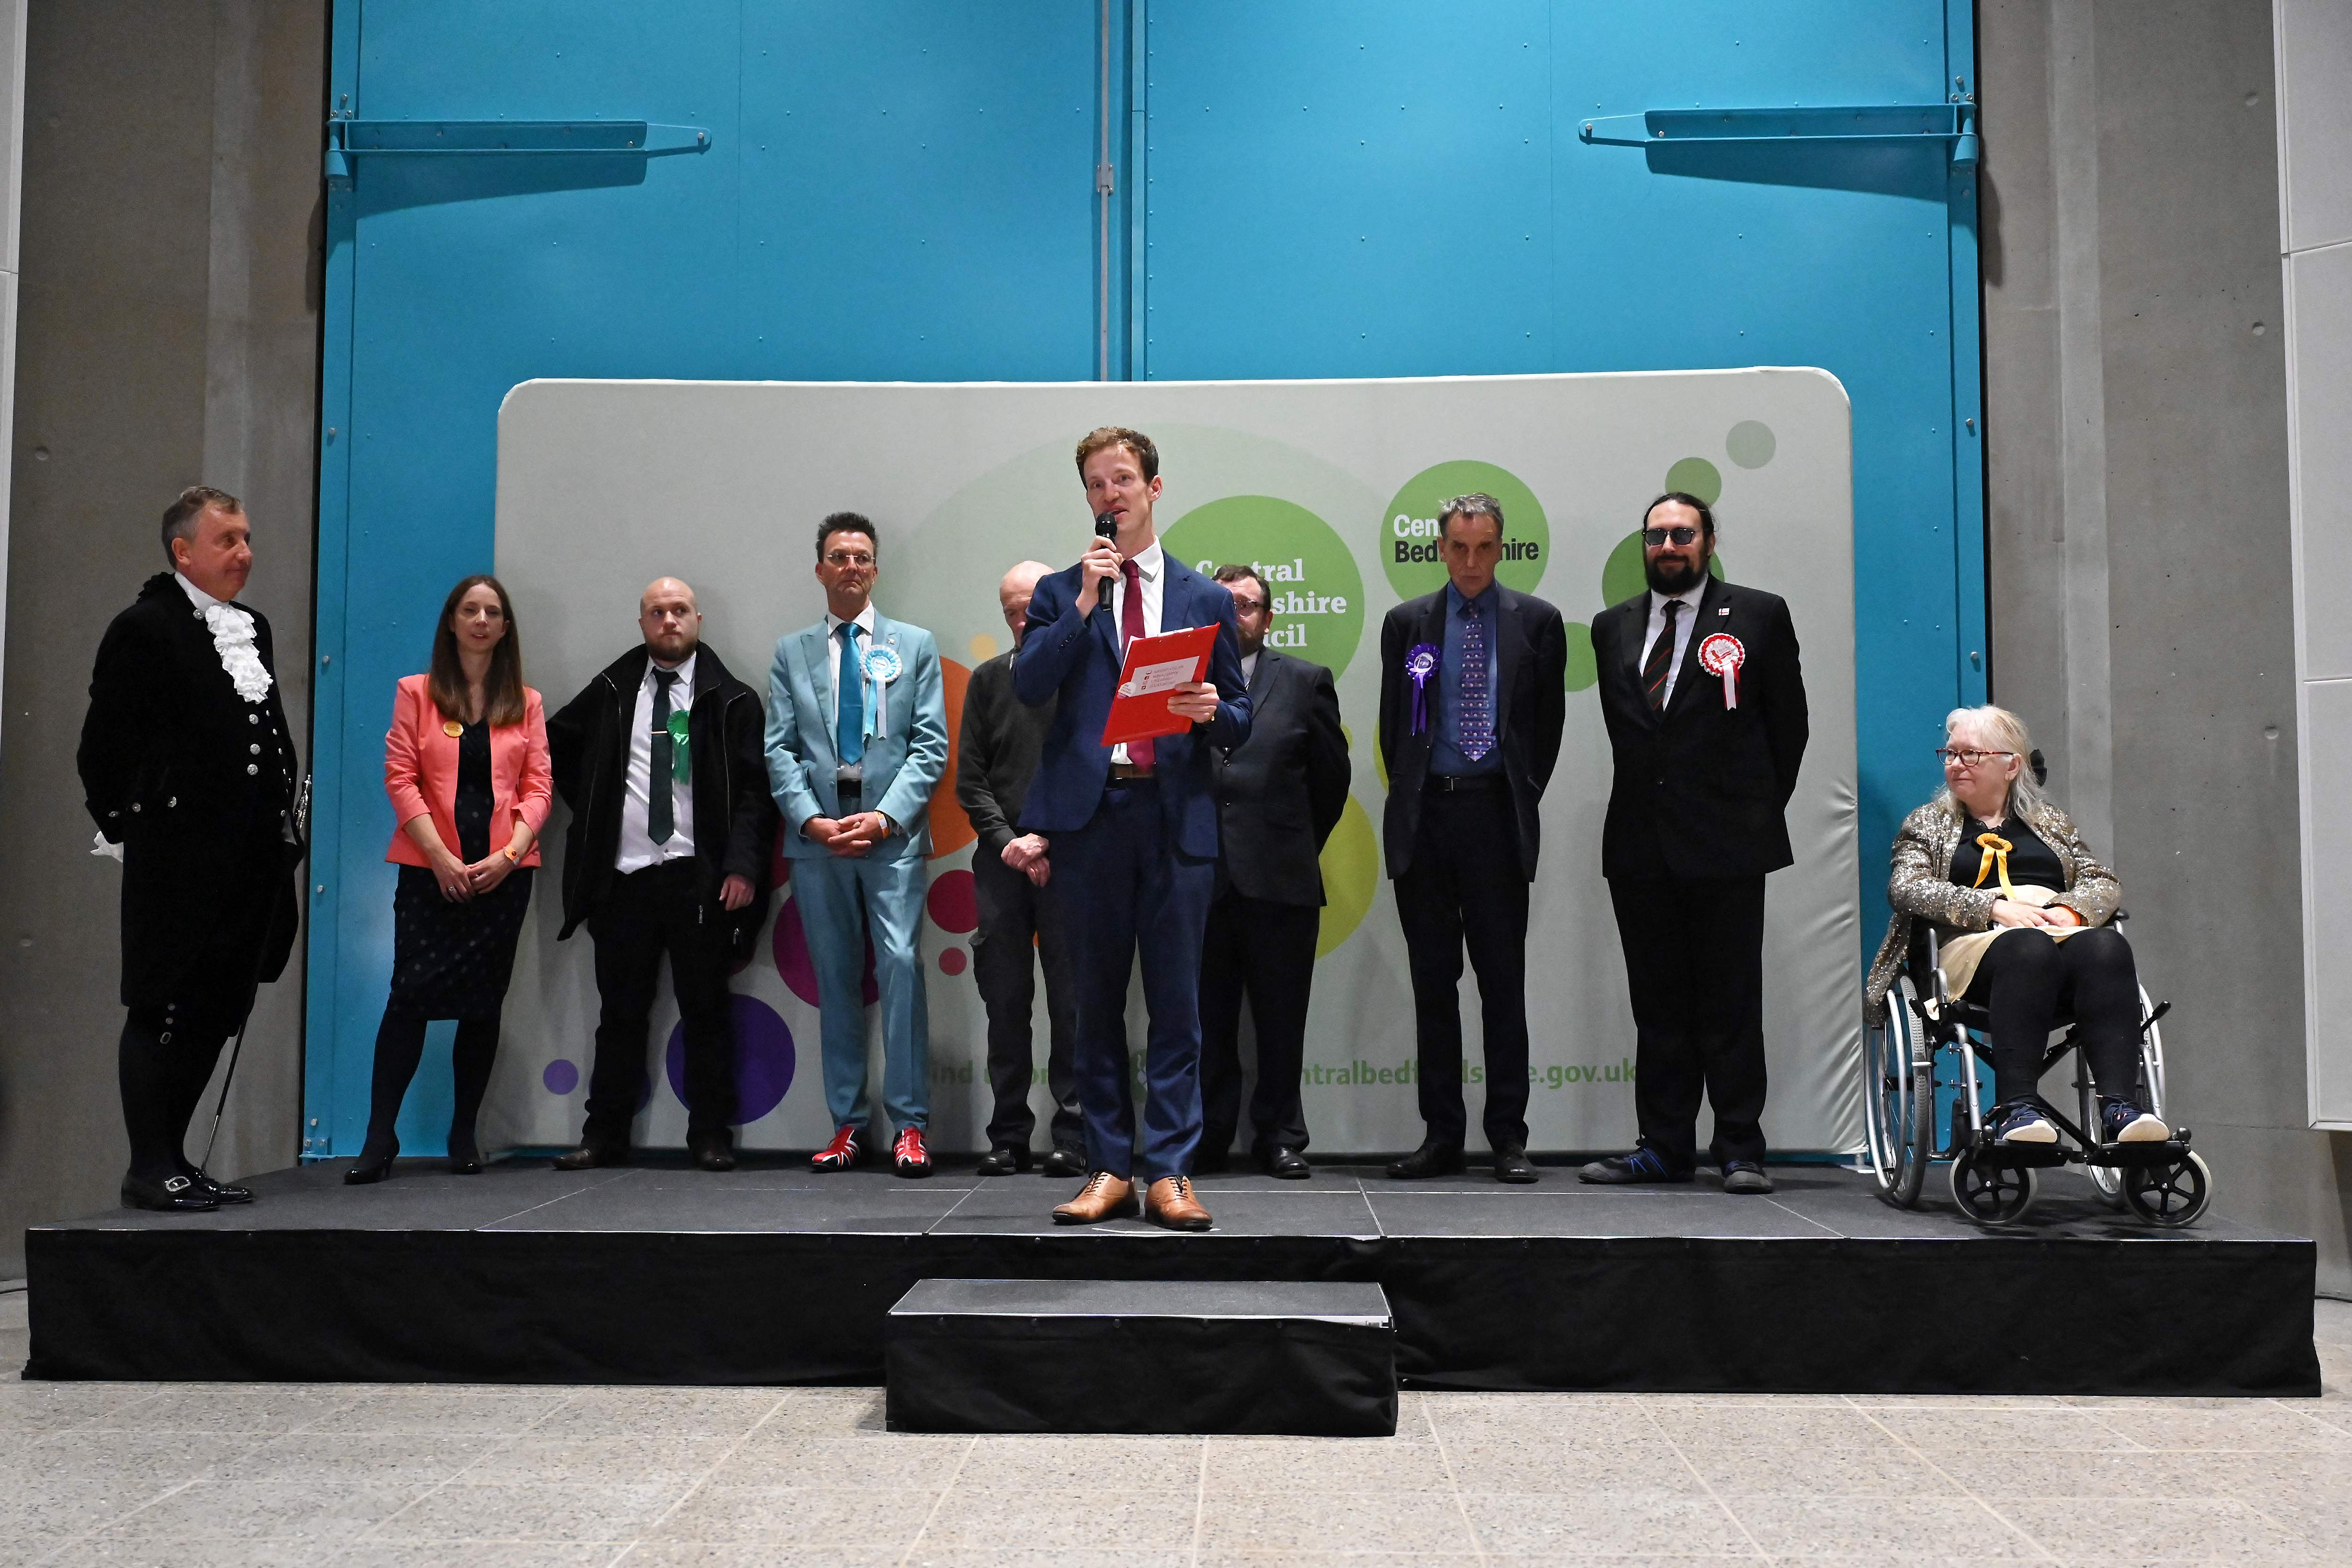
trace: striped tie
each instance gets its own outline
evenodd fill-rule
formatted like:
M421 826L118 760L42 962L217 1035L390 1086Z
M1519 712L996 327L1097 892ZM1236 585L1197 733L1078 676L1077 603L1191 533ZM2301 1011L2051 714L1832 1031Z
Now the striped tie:
M1643 667L1642 679L1648 703L1653 711L1662 710L1666 700L1668 675L1672 668L1678 611L1683 607L1682 600L1673 599L1665 603L1664 627L1654 643Z

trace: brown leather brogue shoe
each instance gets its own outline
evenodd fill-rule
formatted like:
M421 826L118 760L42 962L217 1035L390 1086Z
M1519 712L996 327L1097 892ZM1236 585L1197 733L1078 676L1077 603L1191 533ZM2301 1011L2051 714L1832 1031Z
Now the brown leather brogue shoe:
M1196 1199L1189 1176L1178 1175L1161 1178L1150 1184L1146 1199L1146 1216L1153 1223L1167 1228L1190 1231L1204 1231L1212 1227L1212 1215Z
M1053 1209L1054 1221L1060 1225L1089 1224L1115 1218L1132 1216L1137 1212L1136 1191L1133 1182L1099 1170L1092 1173L1077 1195Z

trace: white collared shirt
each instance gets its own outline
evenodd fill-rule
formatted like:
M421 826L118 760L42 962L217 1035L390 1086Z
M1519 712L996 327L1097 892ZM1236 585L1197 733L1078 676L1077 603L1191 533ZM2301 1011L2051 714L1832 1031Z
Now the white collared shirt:
M674 829L668 840L657 845L651 838L647 821L652 759L651 737L658 665L649 657L634 707L615 870L627 875L669 860L689 858L694 854L692 791L690 784L669 780ZM669 698L673 711L690 710L698 654L690 654L677 668Z
M212 596L197 586L183 574L175 569L173 576L189 598L196 610L200 613L215 605L226 603Z
M1671 600L1685 606L1676 616L1675 638L1661 705L1670 703L1693 633L1706 585L1705 580L1684 593L1664 596L1653 589L1650 594L1650 608L1641 657L1636 665L1637 672L1647 668L1651 651L1664 626L1664 605Z
M1244 655L1240 661L1245 689L1254 681L1255 672L1259 658L1257 653Z
M877 694L875 685L865 674L864 654L872 647L877 615L870 599L854 621L859 631L852 640L856 645L854 656L869 717ZM834 678L830 684L826 720L828 734L837 734L840 691L838 674L841 649L837 629L845 623L828 610L824 623L828 647L829 672ZM839 767L839 777L862 778L862 764L853 763Z
M1142 608L1142 637L1160 635L1165 586L1165 552L1156 539L1150 546L1132 558L1137 565ZM1126 578L1123 574L1110 586L1113 628L1119 637L1123 664L1124 646ZM1130 762L1128 747L1123 742L1113 749L1112 761L1124 765Z

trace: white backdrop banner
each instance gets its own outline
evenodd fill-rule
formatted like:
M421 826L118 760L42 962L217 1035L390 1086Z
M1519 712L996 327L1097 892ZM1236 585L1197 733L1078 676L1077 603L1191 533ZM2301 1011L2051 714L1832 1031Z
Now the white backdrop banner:
M1291 383L912 384L535 381L516 387L500 412L496 569L514 597L529 679L555 709L635 641L637 595L656 575L682 576L699 593L707 643L762 693L775 640L824 613L814 573L815 523L834 510L861 510L880 525L879 605L937 634L954 733L969 668L1011 645L994 595L1000 574L1024 557L1067 565L1092 533L1072 449L1097 425L1128 424L1157 440L1166 487L1156 513L1167 547L1202 569L1233 560L1260 566L1274 594L1272 641L1335 670L1354 766L1351 801L1322 858L1328 890L1306 1047L1305 1110L1318 1152L1398 1151L1420 1142L1407 957L1377 847L1383 788L1374 739L1381 615L1444 582L1435 552L1437 503L1465 490L1495 493L1507 518L1504 582L1558 605L1570 623L1568 725L1544 811L1544 863L1532 892L1528 1007L1533 1043L1532 1140L1541 1151L1621 1149L1632 1142L1633 1031L1598 845L1612 776L1586 623L1643 585L1635 525L1655 492L1676 488L1716 500L1723 574L1786 597L1802 644L1813 734L1789 819L1798 863L1769 879L1765 1004L1772 1090L1764 1126L1777 1150L1851 1151L1860 1139L1852 1068L1859 1044L1850 416L1843 389L1818 369ZM587 933L559 945L560 805L508 1005L506 1041L482 1131L501 1146L565 1144L579 1135L597 1006ZM736 978L745 1148L811 1148L826 1139L814 983L786 883L753 963ZM983 1013L970 969L972 833L953 801L953 764L931 807L935 847L922 948L930 996L931 1125L937 1148L977 1149L989 1115ZM648 1046L643 1143L683 1142L676 1013L665 984ZM1475 981L1465 973L1463 994L1472 1126L1483 1095ZM1044 1118L1042 998L1034 1098Z

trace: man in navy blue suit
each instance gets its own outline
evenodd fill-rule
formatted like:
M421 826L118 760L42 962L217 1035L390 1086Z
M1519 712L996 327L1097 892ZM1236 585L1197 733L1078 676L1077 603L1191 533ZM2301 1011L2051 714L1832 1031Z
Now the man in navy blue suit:
M1076 1065L1091 1173L1080 1194L1054 1210L1057 1224L1085 1224L1134 1214L1139 1176L1147 1217L1171 1229L1207 1230L1213 1219L1192 1192L1190 1173L1202 1131L1198 973L1220 846L1209 749L1241 746L1251 726L1231 593L1167 555L1156 539L1151 514L1162 488L1155 444L1132 429L1104 426L1081 440L1076 455L1098 536L1077 564L1037 582L1013 668L1016 695L1028 705L1059 699L1019 825L1049 843L1076 990ZM1131 639L1202 626L1218 626L1207 679L1177 688L1169 708L1192 725L1187 732L1110 748L1100 741ZM1125 1020L1129 980L1139 951L1149 1016L1142 1142L1136 1142Z

